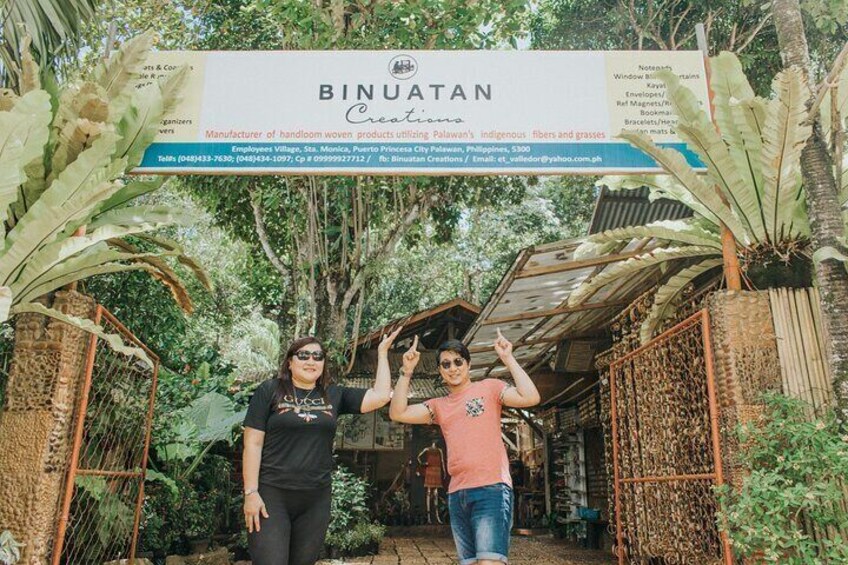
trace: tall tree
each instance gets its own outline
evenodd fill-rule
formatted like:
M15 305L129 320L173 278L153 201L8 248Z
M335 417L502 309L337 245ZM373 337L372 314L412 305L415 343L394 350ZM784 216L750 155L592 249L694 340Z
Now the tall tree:
M810 116L813 131L802 150L801 163L813 248L817 250L825 248L841 249L840 239L845 233L832 159L822 127L821 118L816 107L817 89L813 89L813 95L808 101L808 106L813 112ZM848 272L843 264L833 258L826 258L815 263L816 275L820 291L823 321L829 338L828 359L832 377L838 416L843 427L848 426ZM773 0L772 5L782 60L785 67L798 67L812 84L813 79L808 46L798 0Z
M225 180L200 178L186 180L194 193L212 209L220 222L254 243L278 272L298 331L313 333L338 346L345 344L351 322L356 335L367 288L378 272L377 266L389 256L401 240L416 230L426 218L436 227L434 237L444 239L458 223L464 206L512 201L523 192L525 180L507 177L393 177L254 177ZM226 0L199 12L200 47L207 49L465 49L486 48L513 42L523 28L527 2L441 0L423 3L328 1L292 3L264 0Z
M757 91L765 93L779 65L773 28L769 24L772 13L762 10L759 2L744 0L713 0L709 2L694 2L686 0L543 0L531 23L534 47L548 49L592 49L665 50L696 49L695 24L704 22L711 52L729 51L735 53L742 61Z

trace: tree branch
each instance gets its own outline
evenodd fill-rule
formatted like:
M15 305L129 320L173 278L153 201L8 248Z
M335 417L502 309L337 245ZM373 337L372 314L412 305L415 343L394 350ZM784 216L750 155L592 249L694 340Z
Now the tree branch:
M403 214L403 217L388 234L381 244L370 250L358 267L352 281L343 298L343 308L347 309L361 288L365 281L366 266L382 260L408 231L412 224L435 203L436 192L429 191L424 193L409 206Z
M837 56L831 70L819 86L815 100L809 111L807 121L809 123L815 122L818 116L819 109L824 99L826 92L831 88L837 85L842 69L848 60L848 42L846 42ZM832 104L836 102L832 99Z
M252 181L248 185L248 190L250 197L250 202L253 213L255 228L263 250L265 254L282 277L286 278L291 276L290 270L284 264L271 245L269 237L265 227L264 212L262 207L261 196Z
M733 52L740 53L746 49L759 33L765 25L771 18L771 14L769 11L762 19L751 31L748 36L743 42L738 49Z

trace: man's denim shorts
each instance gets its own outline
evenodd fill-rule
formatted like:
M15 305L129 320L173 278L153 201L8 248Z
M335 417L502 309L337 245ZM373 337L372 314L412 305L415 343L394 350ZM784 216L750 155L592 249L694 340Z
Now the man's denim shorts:
M460 490L448 495L451 527L461 565L468 565L479 560L493 560L507 563L510 543L510 533L512 525L513 497L512 489L504 483Z

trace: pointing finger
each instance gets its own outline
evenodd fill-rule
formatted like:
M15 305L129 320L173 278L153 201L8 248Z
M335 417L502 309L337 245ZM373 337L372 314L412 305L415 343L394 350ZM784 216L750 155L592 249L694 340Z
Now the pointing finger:
M418 341L418 337L417 333L414 337L414 340L412 345L410 349L410 351L415 352L417 351Z

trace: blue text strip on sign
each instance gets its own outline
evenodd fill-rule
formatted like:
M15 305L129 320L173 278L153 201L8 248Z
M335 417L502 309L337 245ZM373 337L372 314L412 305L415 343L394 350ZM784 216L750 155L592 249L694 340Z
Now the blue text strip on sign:
M158 169L167 170L177 167L195 172L212 171L266 171L282 168L304 171L359 170L378 173L399 169L457 173L466 172L483 173L501 170L535 170L547 172L572 172L576 169L605 170L613 167L624 170L642 170L657 167L652 159L637 149L622 143L555 144L551 143L511 144L461 144L451 143L429 144L391 144L245 143L154 143L143 157L142 168L152 172ZM703 167L697 156L681 143L669 143L661 146L681 151L691 166L698 168Z

